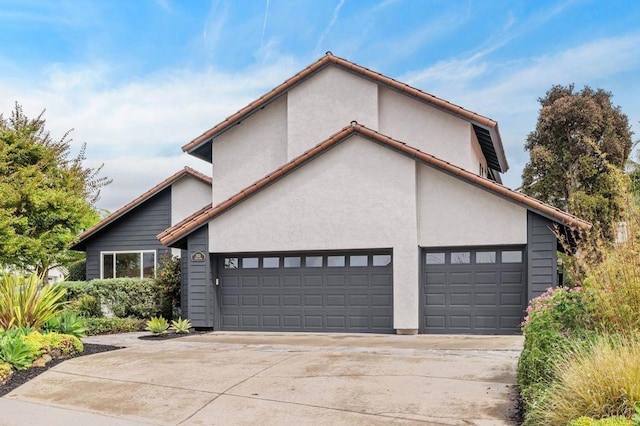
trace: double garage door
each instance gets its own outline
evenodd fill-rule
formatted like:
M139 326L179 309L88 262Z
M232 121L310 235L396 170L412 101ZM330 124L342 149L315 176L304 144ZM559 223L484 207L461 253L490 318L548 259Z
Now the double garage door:
M525 253L523 247L496 247L468 248L464 247L455 249L424 249L422 257L423 266L421 331L427 333L468 334L518 334L526 303L525 290Z
M393 333L393 270L391 253L383 251L364 252L298 253L294 254L228 255L220 258L220 281L218 291L220 314L220 330L264 331L352 332Z

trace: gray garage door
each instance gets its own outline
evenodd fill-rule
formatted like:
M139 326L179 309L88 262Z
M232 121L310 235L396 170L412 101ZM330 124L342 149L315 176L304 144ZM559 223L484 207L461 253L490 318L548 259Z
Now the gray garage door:
M222 330L264 331L353 332L393 333L392 258L390 253L383 251L361 253L357 252L246 255L230 255L221 257L220 273L221 281L219 288L220 326Z
M428 333L472 334L514 334L518 332L525 307L525 258L524 247L493 247L487 248L427 249L423 250L422 260L424 267L422 295L423 304L422 331Z

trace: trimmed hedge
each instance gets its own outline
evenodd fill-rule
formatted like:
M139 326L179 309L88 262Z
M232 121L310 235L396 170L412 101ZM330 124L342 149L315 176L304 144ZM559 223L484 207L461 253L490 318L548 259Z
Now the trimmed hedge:
M94 280L88 282L80 281L68 281L60 284L67 290L67 301L81 300L81 296L91 296L95 298L98 304L103 306L116 316L121 318L132 317L145 319L161 315L163 307L162 300L162 292L154 279L139 279L120 278L116 279Z
M87 329L86 334L90 335L109 334L131 332L144 330L146 322L145 320L133 318L86 318Z

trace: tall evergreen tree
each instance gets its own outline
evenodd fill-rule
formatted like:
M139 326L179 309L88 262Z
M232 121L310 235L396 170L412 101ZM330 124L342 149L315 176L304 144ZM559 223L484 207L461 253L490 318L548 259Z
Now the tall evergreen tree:
M0 264L25 269L33 268L40 273L64 261L68 253L66 249L79 232L94 223L99 218L93 204L99 199L100 188L111 182L107 178L99 176L102 166L96 169L83 167L85 145L77 157L69 159L70 151L68 133L59 141L53 140L45 127L45 121L42 114L33 120L27 117L18 104L8 119L0 115Z
M611 240L615 235L615 226L622 216L625 206L628 181L624 173L624 167L632 148L632 135L627 116L611 102L612 94L601 89L594 90L588 87L576 92L573 85L565 86L555 85L539 100L541 108L535 130L528 135L525 148L530 154L530 159L523 171L523 192L593 223L595 230Z

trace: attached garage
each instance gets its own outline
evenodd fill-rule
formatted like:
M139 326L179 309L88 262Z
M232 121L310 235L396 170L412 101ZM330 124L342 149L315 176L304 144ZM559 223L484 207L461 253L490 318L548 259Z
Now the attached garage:
M220 329L230 331L281 331L379 333L393 333L393 275L392 256L390 251L376 250L364 252L277 253L242 255L223 255L218 257L220 282L217 291Z
M458 334L518 334L527 300L526 293L526 255L524 247L502 246L504 247L482 247L472 248L466 247L442 249L424 249L421 258L423 273L421 288L421 332L427 333Z

